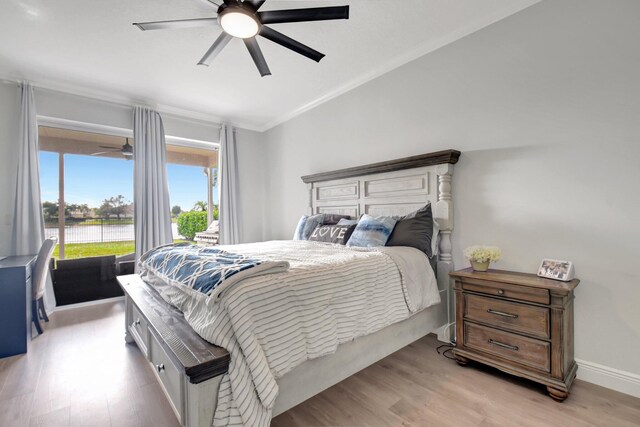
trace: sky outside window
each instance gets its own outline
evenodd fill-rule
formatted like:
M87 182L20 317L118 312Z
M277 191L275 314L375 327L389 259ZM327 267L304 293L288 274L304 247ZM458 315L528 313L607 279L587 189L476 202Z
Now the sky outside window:
M128 201L133 202L133 161L93 156L65 154L65 203L70 204L86 204L91 208L99 208L104 199L119 195L123 195ZM167 168L171 206L179 205L183 210L190 210L197 201L207 201L207 183L202 167L168 164ZM54 202L58 200L58 153L41 151L40 157L41 193L42 200ZM218 204L218 190L214 188L214 203Z

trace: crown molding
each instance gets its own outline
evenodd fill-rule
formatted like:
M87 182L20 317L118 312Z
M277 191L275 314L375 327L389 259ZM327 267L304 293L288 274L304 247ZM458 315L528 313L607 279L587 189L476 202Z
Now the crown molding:
M456 41L540 2L542 0L530 0L524 3L512 4L492 14L488 17L474 22L456 31L436 40L426 42L407 52L383 64L316 99L258 127L264 132L276 126L292 119L312 109L387 73L438 49Z

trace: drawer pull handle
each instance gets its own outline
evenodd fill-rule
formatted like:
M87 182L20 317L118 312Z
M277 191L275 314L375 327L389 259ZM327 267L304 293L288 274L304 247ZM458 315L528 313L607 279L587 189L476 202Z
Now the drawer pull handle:
M160 365L156 365L156 370L157 368L158 373L160 373L164 371L165 371L165 367L164 364L158 364Z
M499 289L498 292L499 295L502 295L506 292L502 289Z
M134 321L134 325L140 325L141 322L139 318Z
M508 344L502 343L498 341L494 341L493 339L489 339L488 342L490 344L498 346L504 348L516 351L520 350L518 346L513 346Z
M491 314L493 314L504 317L513 318L518 318L518 315L494 310L490 309L488 309L487 312Z

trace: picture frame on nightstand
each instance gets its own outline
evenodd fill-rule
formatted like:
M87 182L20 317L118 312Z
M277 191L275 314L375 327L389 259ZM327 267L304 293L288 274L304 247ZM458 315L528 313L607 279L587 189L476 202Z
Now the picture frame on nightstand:
M570 261L567 261L551 259L543 259L538 270L537 275L545 278L563 281L571 281L575 276L574 264Z

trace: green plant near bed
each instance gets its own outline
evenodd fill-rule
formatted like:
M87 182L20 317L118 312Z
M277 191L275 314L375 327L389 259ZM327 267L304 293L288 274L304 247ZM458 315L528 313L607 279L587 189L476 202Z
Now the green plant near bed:
M196 233L201 232L206 230L208 226L207 217L207 211L191 211L189 212L184 212L179 215L177 221L178 229L178 233L186 239L193 240Z

